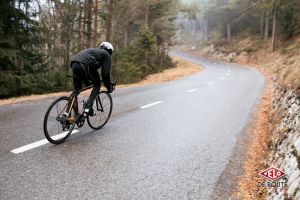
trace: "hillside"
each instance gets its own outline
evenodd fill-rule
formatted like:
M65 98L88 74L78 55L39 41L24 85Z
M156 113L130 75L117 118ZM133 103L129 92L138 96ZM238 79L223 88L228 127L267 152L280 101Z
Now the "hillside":
M231 62L256 67L263 71L265 74L280 86L287 89L293 89L299 96L300 94L300 37L296 38L284 43L280 44L277 51L272 52L270 44L263 44L259 38L247 37L245 38L236 38L229 44L220 41L209 45L202 45L193 50L193 45L185 46L187 45L177 45L172 48L188 51L193 54L213 59L218 59L227 62Z

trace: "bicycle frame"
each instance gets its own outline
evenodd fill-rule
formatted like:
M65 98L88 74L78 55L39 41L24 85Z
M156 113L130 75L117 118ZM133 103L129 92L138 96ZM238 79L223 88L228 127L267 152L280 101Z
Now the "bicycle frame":
M74 129L76 125L80 128L87 122L90 127L95 130L101 129L108 121L111 115L112 111L113 104L111 95L109 93L113 91L115 89L116 81L111 83L112 88L110 89L111 91L97 91L96 102L93 103L92 107L98 117L90 117L89 113L85 113L86 106L79 106L81 99L86 99L85 95L82 97L77 95L89 89L94 88L94 85L91 85L80 90L81 91L71 92L69 96L64 96L57 99L50 105L45 115L44 120L43 129L44 127L44 133L48 141L54 144L59 144L65 141L66 138L70 136ZM54 117L57 120L53 120Z
M78 101L77 96L73 91L71 95L70 94L71 103L69 103L65 106L68 106L66 110L67 115L68 117L68 121L74 122L77 120L75 119L69 118L69 117L71 113L72 108L74 107L75 112L78 113ZM94 100L96 100L97 110L103 112L103 107L99 96ZM94 85L90 85L90 86L84 88L79 91L79 94L84 91L90 89L94 87ZM84 109L83 108L79 115L82 115L84 111ZM67 75L70 77L73 77L71 76ZM60 112L59 115L61 114Z
M70 103L65 106L68 106L66 112L67 110L67 116L69 117L71 113L72 108L74 108L75 112L79 113L78 112L78 103L77 94L76 96L74 92L72 92L71 96L70 94L71 103ZM84 88L79 91L79 93L80 93L89 89L90 89L94 87L95 86L91 85L89 86ZM76 120L77 119L69 118L68 117L68 121L75 122ZM83 114L84 110L83 108L80 114L81 115Z

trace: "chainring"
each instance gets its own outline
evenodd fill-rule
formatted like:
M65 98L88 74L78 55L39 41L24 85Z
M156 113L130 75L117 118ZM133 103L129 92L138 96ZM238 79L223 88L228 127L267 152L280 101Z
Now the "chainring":
M79 128L80 128L84 125L85 121L85 119L86 118L82 117L79 119L78 120L76 123Z

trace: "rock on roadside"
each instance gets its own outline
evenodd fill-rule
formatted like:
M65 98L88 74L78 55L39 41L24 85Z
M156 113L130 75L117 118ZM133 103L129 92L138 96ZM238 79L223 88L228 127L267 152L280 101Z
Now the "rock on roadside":
M270 117L270 123L272 123L273 127L271 150L269 154L269 158L268 162L270 166L273 166L285 172L287 181L287 188L281 191L269 189L267 197L268 200L279 199L300 199L300 98L295 95L292 90L285 90L279 87L276 87L274 93L273 104Z

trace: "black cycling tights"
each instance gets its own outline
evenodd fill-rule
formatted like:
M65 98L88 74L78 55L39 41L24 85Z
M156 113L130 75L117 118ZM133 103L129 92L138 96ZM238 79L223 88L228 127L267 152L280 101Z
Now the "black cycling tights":
M89 98L87 102L86 103L87 108L93 107L92 106L95 99L99 93L100 87L100 83L101 85L99 74L97 71L98 70L91 70L91 67L89 67L79 63L80 62L75 62L72 64L73 80L74 89L77 94L79 90L82 89L82 82L87 86L93 84L94 86L92 90Z

